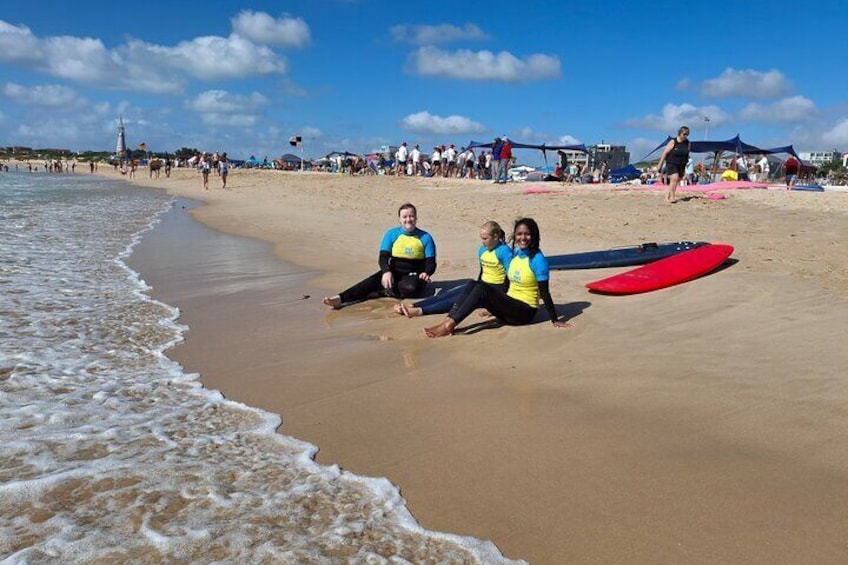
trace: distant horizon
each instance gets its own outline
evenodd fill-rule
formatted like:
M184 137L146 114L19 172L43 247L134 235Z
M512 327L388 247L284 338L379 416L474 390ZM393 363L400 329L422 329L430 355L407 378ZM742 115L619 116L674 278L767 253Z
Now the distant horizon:
M808 10L786 0L734 5L730 19L717 20L714 6L696 3L681 11L665 2L627 3L603 1L582 5L524 3L517 13L515 3L492 0L483 12L403 11L387 0L288 0L284 11L272 0L228 3L215 0L185 17L171 15L173 3L151 0L144 9L161 15L152 26L147 18L114 18L114 3L92 0L81 5L58 4L43 12L0 15L0 130L5 138L25 146L61 146L75 152L113 145L119 117L123 117L130 148L144 142L152 152L171 145L228 153L236 158L285 154L290 136L300 136L311 155L348 151L361 154L406 141L424 148L504 135L527 143L624 145L636 160L686 124L695 140L725 140L737 135L760 148L793 145L797 151L848 151L848 89L838 87L848 5L840 0L823 0ZM797 41L769 56L764 49L797 30L814 30L815 41ZM725 30L729 24L740 30L731 40Z

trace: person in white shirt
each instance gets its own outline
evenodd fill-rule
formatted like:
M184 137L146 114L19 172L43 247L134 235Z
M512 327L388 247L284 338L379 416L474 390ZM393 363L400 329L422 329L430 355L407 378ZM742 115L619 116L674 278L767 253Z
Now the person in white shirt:
M743 155L739 155L737 158L736 163L738 178L739 181L749 181L748 169L747 158Z
M764 153L761 158L757 163L760 169L759 173L758 182L768 182L770 170L770 165L767 157Z
M433 176L438 176L442 174L442 154L441 147L435 146L433 151L431 155L431 159L432 171Z
M398 149L396 153L396 176L406 175L406 167L408 155L407 143L405 140Z
M412 163L412 175L417 176L420 172L420 159L421 155L418 144L415 145L410 153L410 159Z
M445 151L443 157L444 162L443 165L443 173L445 177L454 176L456 168L456 158L457 154L454 143L450 145Z

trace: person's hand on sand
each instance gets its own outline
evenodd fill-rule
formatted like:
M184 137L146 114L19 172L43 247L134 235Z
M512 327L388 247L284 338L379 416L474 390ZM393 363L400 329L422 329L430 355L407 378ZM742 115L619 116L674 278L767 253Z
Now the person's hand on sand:
M423 272L419 274L419 278L424 281L429 283L431 280L430 276L425 272Z
M572 324L565 322L561 322L553 319L552 324L553 326L558 328L562 328L569 329L573 328Z
M394 281L392 272L388 271L388 272L383 273L381 280L382 287L385 289L392 289Z

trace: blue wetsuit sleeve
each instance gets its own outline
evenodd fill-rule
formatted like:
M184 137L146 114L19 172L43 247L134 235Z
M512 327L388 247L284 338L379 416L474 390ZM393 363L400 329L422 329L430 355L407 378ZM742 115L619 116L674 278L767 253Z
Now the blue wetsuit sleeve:
M385 251L391 253L392 247L394 243L397 239L400 232L400 228L391 228L386 231L381 241L380 248L380 252Z
M500 261L504 268L505 272L508 272L510 263L513 257L513 250L509 246L505 244L501 244L498 248L497 255Z
M530 266L533 271L537 281L541 282L549 280L549 264L547 259L541 252L537 252L532 258L530 262Z

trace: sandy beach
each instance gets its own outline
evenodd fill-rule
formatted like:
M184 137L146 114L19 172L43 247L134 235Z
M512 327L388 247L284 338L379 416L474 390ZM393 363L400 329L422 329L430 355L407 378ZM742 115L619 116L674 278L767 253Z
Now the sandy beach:
M131 261L159 299L179 307L189 332L169 355L226 397L282 415L281 432L319 446L318 460L363 475L385 477L398 486L421 527L492 540L507 557L537 563L845 563L848 559L848 350L843 332L848 315L848 194L756 189L727 191L721 201L696 194L674 205L664 205L662 193L601 186L570 186L561 193L524 195L521 183L498 185L474 180L361 177L268 171L232 171L225 191L214 174L205 192L196 171L175 170L171 178L147 179L145 169L132 181L204 203L196 209L179 199L177 209L215 230L256 240L257 251L239 263L210 236L195 246L196 232L163 231L158 244L140 248ZM550 286L559 313L574 325L567 331L542 322L525 327L484 328L438 340L425 339L421 329L442 319L436 316L408 320L392 313L392 299L374 300L333 312L320 301L375 271L379 238L396 222L398 205L408 200L419 208L419 226L433 234L438 248L437 285L477 275L478 226L494 218L509 231L515 218L528 215L540 222L543 250L548 255L664 241L701 240L733 244L735 261L721 271L689 283L643 295L619 297L590 294L583 285L618 270L553 271Z

